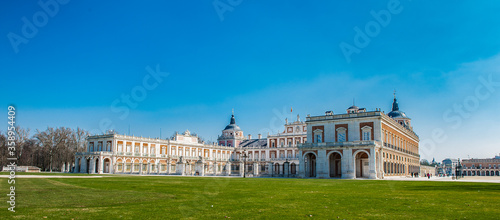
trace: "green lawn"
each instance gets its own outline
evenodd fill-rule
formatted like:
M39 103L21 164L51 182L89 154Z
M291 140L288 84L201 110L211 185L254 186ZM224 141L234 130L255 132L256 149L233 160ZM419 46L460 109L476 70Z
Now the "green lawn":
M327 219L494 219L500 219L500 184L488 183L403 181L287 179L245 178L154 177L124 176L114 176L105 178L77 179L16 179L16 214L7 211L8 204L3 200L0 204L0 218L7 217L22 219L94 219L177 219L181 218L194 219L222 219L227 216L233 219L297 219L310 218ZM8 186L6 178L0 180L0 187L4 200L7 200Z

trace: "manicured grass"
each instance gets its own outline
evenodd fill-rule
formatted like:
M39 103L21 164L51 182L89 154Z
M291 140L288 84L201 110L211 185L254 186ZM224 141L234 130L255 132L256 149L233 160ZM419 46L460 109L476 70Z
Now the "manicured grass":
M256 178L229 178L113 176L104 178L80 179L73 178L67 179L16 179L16 214L7 211L8 204L3 200L0 204L0 218L9 217L20 219L41 219L45 216L49 219L180 219L222 219L227 216L233 219L297 219L310 218L331 219L498 219L500 215L500 184L490 183L403 181L359 180L276 179ZM5 201L8 187L6 179L1 179L0 188Z

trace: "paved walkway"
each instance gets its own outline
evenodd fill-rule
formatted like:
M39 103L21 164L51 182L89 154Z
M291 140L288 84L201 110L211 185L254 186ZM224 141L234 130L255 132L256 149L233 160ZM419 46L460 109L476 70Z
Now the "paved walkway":
M90 176L92 175L86 176L87 175L81 176L80 176L62 175L16 175L15 178L101 178L105 176ZM9 175L0 175L0 178L9 178Z
M388 180L409 181L444 181L465 182L483 182L496 183L500 183L500 177L493 176L469 176L471 177L467 177L461 178L457 180L452 179L452 177L432 177L429 179L426 177L419 177L415 178L407 177L385 177L384 180Z
M450 177L432 177L429 179L426 177L419 177L415 178L407 177L386 177L382 180L406 181L443 181L466 182L483 182L496 183L500 183L500 177L480 176L476 176L472 177L468 177L460 178L459 180L455 180ZM106 175L102 176L88 175L25 175L19 174L14 177L17 178L101 178L106 177L129 176L143 176L141 175L133 175L129 174L123 175ZM204 176L207 177L215 177L236 178L243 178L238 176ZM143 175L146 176L173 176L180 177L180 175ZM9 175L0 175L0 178L9 178ZM189 175L184 177L190 177ZM274 178L273 176L268 178Z

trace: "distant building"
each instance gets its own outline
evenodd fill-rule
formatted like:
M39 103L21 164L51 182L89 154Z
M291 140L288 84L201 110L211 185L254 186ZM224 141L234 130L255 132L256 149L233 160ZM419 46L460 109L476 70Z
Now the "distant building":
M448 176L453 176L455 175L456 167L458 164L458 159L455 159L447 158L442 161L441 165L438 169L438 174Z
M461 173L465 176L500 176L500 157L498 156L493 157L495 158L477 159L463 159L461 162L463 172Z
M40 168L33 166L16 166L15 169L16 172L40 172L41 170ZM6 167L8 166L4 167L3 166L2 172L9 172L11 171L10 167Z
M420 173L419 175L424 177L428 174L431 174L433 176L439 175L437 174L437 170L435 166L432 166L420 165Z

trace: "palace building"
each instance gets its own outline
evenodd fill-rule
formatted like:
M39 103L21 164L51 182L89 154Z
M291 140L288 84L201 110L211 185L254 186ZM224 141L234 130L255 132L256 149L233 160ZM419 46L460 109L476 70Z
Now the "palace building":
M382 178L386 176L404 176L419 172L418 138L411 126L411 120L399 108L395 97L392 111L386 115L378 109L371 111L351 105L345 114L333 114L332 110L321 116L309 116L302 122L297 114L297 121L290 122L286 118L283 132L276 134L268 134L265 139L259 133L255 139L250 135L245 137L243 131L236 123L234 112L231 116L230 122L222 131L216 143L206 143L188 130L181 134L176 133L168 139L150 138L116 134L95 135L87 137L87 148L85 152L76 153L73 172L85 173L156 174L214 176L240 176L326 178Z
M495 156L494 158L474 159L464 159L461 161L462 169L462 175L465 176L500 176L500 156Z
M297 144L305 143L305 123L299 120L290 124L286 119L285 131L281 134L273 135L273 140L285 142L288 138L293 141L286 145L270 145L268 139L263 137L259 134L257 139L252 139L251 135L244 137L242 129L237 125L233 114L229 123L222 132L216 144L207 144L200 141L199 137L191 135L188 129L182 134L177 133L169 139L148 138L114 134L95 135L87 138L87 151L76 153L75 160L74 173L88 173L153 174L194 175L205 176L209 175L216 176L244 176L244 171L247 176L260 176L291 177L296 176L298 171Z
M404 112L400 111L396 97L394 97L392 111L386 115L379 109L371 111L355 106L350 106L344 114L335 114L331 111L327 111L323 116L310 116L306 118L308 142L299 146L300 162L299 160L299 177L312 178L341 178L345 179L364 178L377 179L386 176L406 176L419 172L419 138L411 126L411 120Z

